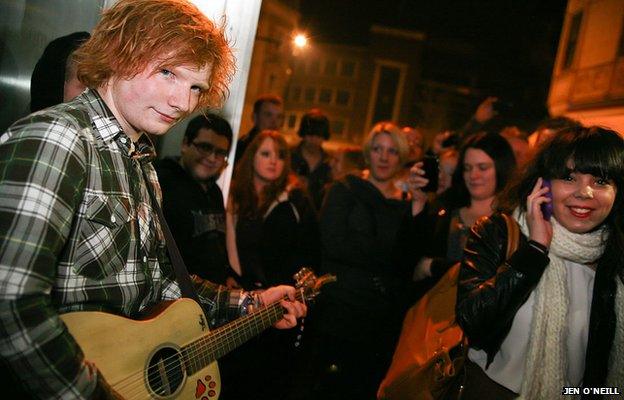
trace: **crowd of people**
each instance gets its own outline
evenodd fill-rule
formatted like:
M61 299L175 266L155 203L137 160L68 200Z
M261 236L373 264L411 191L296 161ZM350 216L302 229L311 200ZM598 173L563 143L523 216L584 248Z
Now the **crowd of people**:
M258 97L252 110L253 129L238 139L219 111L235 62L222 30L185 0L122 0L105 12L92 34L77 33L52 41L34 70L31 88L33 113L15 123L0 138L0 357L2 369L18 383L10 388L26 398L123 398L63 325L62 314L77 311L104 311L136 320L161 301L188 297L183 281L190 273L193 291L213 329L279 301L286 314L274 326L222 358L222 399L374 399L391 361L406 310L421 298L453 265L460 263L457 318L469 341L462 399L555 398L566 387L618 387L624 391L624 212L624 138L610 129L584 126L562 116L539 123L530 135L513 125L490 124L497 116L495 96L486 98L463 128L427 136L425 128L379 120L361 143L328 153L322 144L331 138L329 118L321 108L313 108L302 117L294 148L281 133L284 103L278 94ZM156 160L150 135L161 135L196 110L205 111L188 122L179 157ZM312 305L297 297L292 276L302 267L336 276L337 282L325 286ZM501 213L513 216L522 233L516 252L505 261L506 226ZM227 200L217 182L229 162L235 165ZM186 268L181 275L166 242L169 229Z

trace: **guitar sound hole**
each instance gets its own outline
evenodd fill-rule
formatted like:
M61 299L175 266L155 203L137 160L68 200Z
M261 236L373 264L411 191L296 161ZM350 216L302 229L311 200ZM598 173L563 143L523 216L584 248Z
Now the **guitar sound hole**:
M181 356L176 349L170 348L162 348L155 353L150 360L147 370L147 377L148 385L151 391L158 396L166 397L176 392L183 382L184 378L184 372L181 360Z

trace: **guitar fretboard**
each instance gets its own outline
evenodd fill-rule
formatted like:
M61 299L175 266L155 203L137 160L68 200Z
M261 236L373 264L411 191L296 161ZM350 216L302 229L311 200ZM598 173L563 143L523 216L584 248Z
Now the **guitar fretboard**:
M258 310L220 327L214 330L197 340L190 343L182 348L182 352L187 372L189 376L202 369L207 365L220 358L270 327L284 316L284 308L277 302L263 307ZM302 301L302 294L298 291L296 297L297 300Z

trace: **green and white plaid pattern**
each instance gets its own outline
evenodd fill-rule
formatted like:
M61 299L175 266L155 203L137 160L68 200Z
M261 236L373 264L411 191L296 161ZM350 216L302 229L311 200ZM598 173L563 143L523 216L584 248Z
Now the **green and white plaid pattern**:
M88 90L71 102L32 114L17 122L0 137L0 355L27 385L33 396L43 398L88 398L95 388L96 378L83 358L79 348L58 317L58 313L81 310L100 310L134 318L150 304L181 297L167 256L164 241L142 173L143 169L160 202L161 197L157 177L148 157L131 157L131 142L96 91ZM219 325L240 315L246 294L196 279L197 290L212 325Z

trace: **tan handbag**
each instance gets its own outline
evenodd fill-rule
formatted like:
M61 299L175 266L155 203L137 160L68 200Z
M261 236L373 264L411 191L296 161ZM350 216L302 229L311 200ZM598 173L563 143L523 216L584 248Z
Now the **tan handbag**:
M467 339L455 319L455 310L460 263L457 263L442 277L434 287L409 309L405 317L401 333L390 368L381 384L377 394L378 399L391 400L408 399L413 400L440 399L445 396L453 381L459 374L463 366L468 346ZM519 226L509 215L501 214L505 218L508 235L506 259L510 257L517 248L519 239Z

